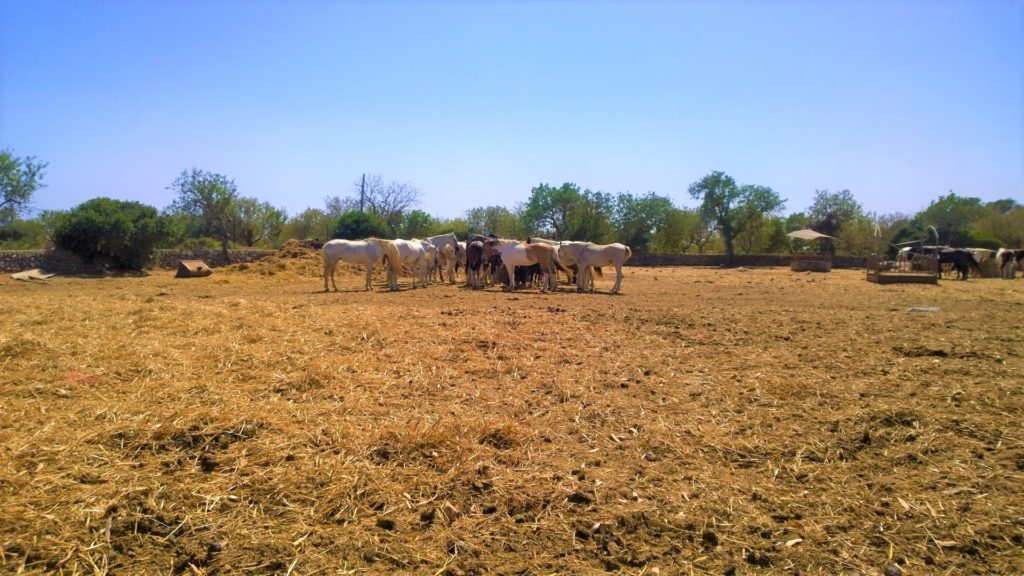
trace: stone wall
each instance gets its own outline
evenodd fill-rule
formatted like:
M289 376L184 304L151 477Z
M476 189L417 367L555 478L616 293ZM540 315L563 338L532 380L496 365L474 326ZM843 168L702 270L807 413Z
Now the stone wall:
M15 272L36 268L60 274L100 274L107 271L102 265L84 263L74 254L55 249L51 250L0 251L0 272ZM725 254L634 254L628 262L627 266L697 266L714 267L725 266ZM157 250L154 256L154 266L166 269L175 269L181 260L202 260L212 267L228 265L219 249L205 249L187 250L175 249L171 250ZM789 267L791 258L787 255L738 255L734 258L736 266L755 267ZM276 250L245 249L241 250L229 250L231 263L252 262L277 254ZM833 268L864 268L864 257L836 256L833 260Z
M107 268L100 263L85 263L74 254L61 250L43 250L0 251L0 272L12 272L40 268L48 272L67 275L90 275L107 273ZM154 267L174 270L181 260L202 260L212 267L222 266L227 264L221 251L216 249L176 250L157 250L154 256ZM228 250L233 263L256 261L277 254L277 250Z
M158 267L170 269L176 268L181 260L201 260L205 262L212 268L244 262L251 262L260 260L267 257L276 255L279 251L275 250L245 249L228 251L232 262L226 262L220 249L195 249L191 250L175 249L173 250L157 250L154 259Z
M726 256L722 254L634 254L627 262L627 266L696 266L715 267L724 266L726 262ZM735 266L754 267L790 267L790 255L734 255L734 262ZM832 268L863 268L865 264L865 258L852 256L835 256L832 260Z

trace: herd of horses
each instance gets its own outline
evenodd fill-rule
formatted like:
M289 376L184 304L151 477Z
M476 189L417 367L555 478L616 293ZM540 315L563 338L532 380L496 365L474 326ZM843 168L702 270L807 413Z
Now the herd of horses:
M623 277L622 266L633 255L629 247L618 243L601 245L588 242L558 241L540 238L529 238L523 241L474 234L460 242L453 232L423 239L391 240L371 237L361 240L329 240L321 249L324 266L324 292L329 291L329 284L337 291L335 273L338 262L364 266L366 270L364 289L371 290L375 266L384 265L388 288L393 291L399 290L399 278L407 269L412 277L412 288L427 286L436 277L453 285L459 268L464 266L467 287L478 289L496 283L502 283L506 291L539 283L540 292L556 291L559 272L564 273L568 283L575 284L577 291L595 291L594 275L602 276L602 268L614 266L617 278L610 292L619 293Z
M981 264L990 258L994 260L1001 278L1010 279L1015 277L1017 269L1024 270L1024 250L1017 250L1002 248L995 250L975 248L954 248L938 246L907 246L899 250L896 257L898 262L902 261L913 262L915 258L922 256L936 256L939 267L948 267L954 271L958 280L967 280L969 274L972 270L981 275Z

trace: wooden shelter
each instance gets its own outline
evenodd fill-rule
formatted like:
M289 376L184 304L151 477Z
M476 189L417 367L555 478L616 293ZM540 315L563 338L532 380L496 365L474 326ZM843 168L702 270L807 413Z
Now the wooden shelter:
M792 271L797 272L830 272L832 268L832 255L820 249L818 252L805 251L801 252L794 251L790 257L790 266ZM806 242L824 239L834 239L833 237L808 229L804 229L788 233L789 238Z

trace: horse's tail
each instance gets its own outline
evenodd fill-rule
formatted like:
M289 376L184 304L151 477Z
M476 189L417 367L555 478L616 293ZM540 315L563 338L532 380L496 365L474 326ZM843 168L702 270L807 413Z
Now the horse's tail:
M393 282L397 283L397 279L401 273L401 256L397 244L391 241L387 242L385 258L388 260L388 265L392 276Z
M624 245L626 254L624 260L624 262L630 259L632 254L632 252L629 246Z
M559 259L557 250L552 250L552 261L558 270L568 274L572 272L561 263Z

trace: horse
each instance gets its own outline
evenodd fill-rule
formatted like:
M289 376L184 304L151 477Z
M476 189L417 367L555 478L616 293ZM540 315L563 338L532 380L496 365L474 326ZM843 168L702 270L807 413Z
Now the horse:
M466 265L466 286L476 289L481 287L480 276L480 272L484 265L483 250L483 243L479 241L472 241L467 244L465 249Z
M417 286L417 277L421 277L424 281L420 283L425 287L426 286L423 269L430 264L427 260L427 253L423 242L419 240L411 240L397 239L393 241L398 251L399 266L406 265L410 267L412 274L412 287L414 290Z
M948 263L956 270L958 280L966 281L971 268L981 274L981 268L974 253L964 249L950 248L939 251L939 264Z
M467 264L467 256L466 252L467 248L467 242L459 241L458 244L460 248L456 255L454 264L454 268L455 276L457 277L459 273L460 266L465 268Z
M375 238L368 238L364 240L349 240L337 239L324 243L321 249L324 266L324 292L328 292L328 277L336 292L335 272L338 261L366 265L366 275L364 289L368 291L372 289L372 275L377 262L383 260L388 272L388 285L391 290L397 290L398 251L392 241Z
M527 243L542 243L558 247L559 259L570 271L567 275L567 282L571 284L576 282L578 271L578 266L575 259L575 251L566 250L562 247L585 244L587 242L571 241L561 241L553 240L537 237L528 237ZM595 271L599 277L603 277L602 271L598 267Z
M571 255L578 267L577 284L577 291L594 291L592 269L598 270L603 267L611 265L615 267L616 273L616 281L609 293L615 294L620 291L623 277L622 268L623 264L630 258L632 253L629 247L620 243L601 245L590 243L576 243L564 245L565 252Z
M439 261L441 265L440 271L447 271L449 276L449 284L454 284L455 280L454 275L454 268L455 260L459 255L462 249L454 233L448 233L424 238L437 248ZM445 246L449 246L454 254L450 255L444 249ZM444 282L444 276L441 272L441 281Z
M545 244L527 244L514 240L492 238L483 244L490 247L490 251L499 253L509 278L509 291L515 291L515 266L529 266L533 264L540 264L544 279L542 283L541 292L546 292L548 288L553 290L557 289L557 270L568 270L560 263L556 248Z
M999 270L1000 278L1007 279L1013 279L1015 276L1015 268L1021 260L1024 260L1024 250L1015 250L1000 248L997 252L995 258L995 262Z

